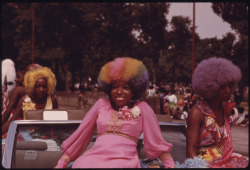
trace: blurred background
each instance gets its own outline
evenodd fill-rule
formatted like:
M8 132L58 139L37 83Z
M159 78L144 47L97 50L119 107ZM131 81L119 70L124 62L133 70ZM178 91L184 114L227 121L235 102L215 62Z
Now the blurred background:
M148 69L151 82L158 85L167 83L172 87L177 83L181 83L188 86L191 82L192 71L201 60L215 56L222 57L232 60L234 64L240 66L242 73L242 79L239 84L240 90L249 85L248 84L248 4L240 2L226 3L227 2L215 3L209 3L212 12L219 17L230 26L233 32L229 32L220 37L202 38L195 30L198 24L194 23L195 19L189 16L177 15L169 16L170 6L176 3L167 3L163 2L153 3L146 3L1 3L1 53L2 59L9 58L13 60L17 69L24 69L29 63L37 63L51 68L55 74L58 81L56 91L73 91L78 90L80 86L96 86L96 80L101 67L107 62L117 57L121 57L128 56L142 60ZM195 7L190 12L191 16L195 16ZM200 6L196 6L197 11Z

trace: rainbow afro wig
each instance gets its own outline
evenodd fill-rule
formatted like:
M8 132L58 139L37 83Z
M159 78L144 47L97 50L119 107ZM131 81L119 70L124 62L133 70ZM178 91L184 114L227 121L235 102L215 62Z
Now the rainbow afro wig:
M139 60L128 57L123 57L125 58L116 58L112 61L107 63L102 67L98 77L98 83L100 87L106 94L110 95L111 86L113 82L118 81L123 81L128 82L131 88L134 95L133 100L137 100L143 97L145 94L149 84L149 78L147 70L143 63Z
M202 97L206 99L209 99L216 95L218 90L221 86L226 84L228 83L232 83L231 90L234 91L237 87L239 80L240 82L241 76L241 72L238 66L234 65L230 60L223 58L212 57L212 58L202 60L197 66L194 71L192 78L192 87L195 93Z
M34 89L36 81L41 78L45 78L47 80L48 94L49 95L51 95L52 92L54 92L56 85L57 82L55 76L51 70L50 68L44 67L40 67L40 66L36 69L31 69L31 70L26 72L24 76L24 80L23 82L25 89L27 95L34 97Z

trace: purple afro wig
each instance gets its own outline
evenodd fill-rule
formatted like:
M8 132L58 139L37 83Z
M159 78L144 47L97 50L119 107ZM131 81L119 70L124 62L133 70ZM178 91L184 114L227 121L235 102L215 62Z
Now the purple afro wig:
M149 78L148 73L146 68L142 62L136 59L128 57L123 57L125 58L116 58L112 61L107 63L102 67L98 77L98 83L99 85L103 90L106 94L110 95L111 86L113 82L118 81L123 81L128 82L132 90L134 95L133 100L137 100L143 97L144 96L149 85Z
M192 78L192 87L195 93L202 97L206 99L209 99L214 96L219 88L223 85L230 82L233 84L231 88L233 92L237 87L239 80L240 82L241 76L241 72L238 66L234 65L230 60L223 58L212 57L212 58L202 60L197 66L195 70L194 71Z

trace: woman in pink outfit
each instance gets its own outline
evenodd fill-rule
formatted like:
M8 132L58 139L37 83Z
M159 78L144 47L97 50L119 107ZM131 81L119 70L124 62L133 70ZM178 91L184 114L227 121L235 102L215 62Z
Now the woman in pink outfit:
M76 131L67 139L63 142L62 147L63 155L59 160L56 168L65 168L70 162L74 161L72 168L140 168L140 164L137 151L137 141L141 134L144 133L144 148L148 157L151 159L159 158L166 168L175 167L175 165L170 152L172 148L172 144L168 143L163 139L159 125L155 114L148 104L138 100L143 97L148 87L148 74L146 68L141 61L127 57L125 58L117 58L111 62L109 62L102 67L98 77L98 82L100 86L108 96L108 98L100 98L89 111ZM98 136L95 143L91 149L90 149L82 155L81 154L85 151L91 140L96 128Z

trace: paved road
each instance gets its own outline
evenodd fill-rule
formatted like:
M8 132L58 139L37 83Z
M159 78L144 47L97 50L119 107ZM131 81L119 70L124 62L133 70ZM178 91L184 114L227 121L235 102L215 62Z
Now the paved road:
M249 126L245 127L238 126L234 125L236 126L232 126L231 129L233 141L234 152L235 152L245 155L245 156L249 156Z

